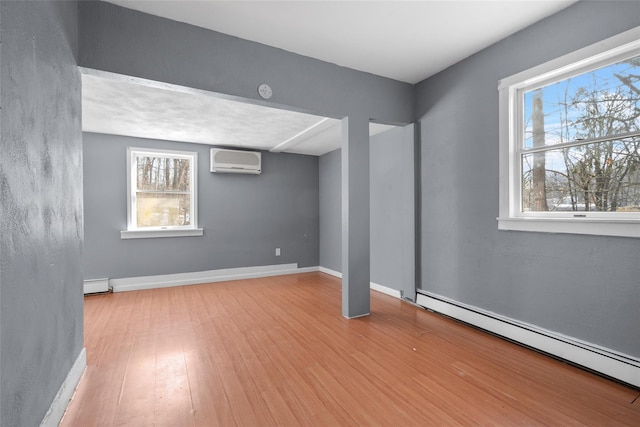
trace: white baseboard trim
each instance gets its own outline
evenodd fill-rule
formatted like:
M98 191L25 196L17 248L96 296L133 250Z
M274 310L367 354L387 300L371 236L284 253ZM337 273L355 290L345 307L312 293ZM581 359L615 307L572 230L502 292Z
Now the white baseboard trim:
M330 275L338 278L342 278L342 273L334 270L329 269L325 267L320 266L318 269L319 271Z
M102 278L100 279L89 279L83 281L84 287L84 294L100 293L109 291L109 278Z
M54 399L49 409L45 415L40 425L42 427L54 427L58 426L62 418L80 380L86 367L86 349L82 348L76 360L72 366Z
M350 316L345 316L343 313L343 317L350 320L370 316L370 312L368 312L366 313L354 316L348 317Z
M318 271L318 267L314 267L298 268L297 263L251 267L233 268L195 272L161 275L114 279L109 279L113 292L121 292L197 284L234 280L275 276L310 272Z
M418 305L443 314L525 345L584 367L640 388L640 359L548 330L510 318L476 307L464 304L439 295L426 292L418 292L416 301Z
M396 298L401 299L401 291L372 282L370 282L370 289L377 291ZM329 269L321 266L317 268L319 271L333 276L338 278L342 278L342 273L334 270Z
M401 292L398 290L391 288L372 282L370 282L370 287L371 289L385 294L396 298L401 299Z

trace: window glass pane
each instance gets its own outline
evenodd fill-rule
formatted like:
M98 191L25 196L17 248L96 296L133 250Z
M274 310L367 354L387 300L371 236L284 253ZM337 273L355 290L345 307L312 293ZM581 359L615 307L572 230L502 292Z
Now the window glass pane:
M138 227L187 226L190 225L190 194L155 193L137 192L136 206L137 224Z
M551 145L583 139L604 137L640 130L640 55L632 58L537 89L524 93L524 149Z
M159 157L153 157L141 155L136 156L137 162L137 169L136 173L137 179L137 189L148 191L190 191L189 183L190 175L190 160L181 158Z
M522 158L522 212L559 211L567 211L640 212L640 137L629 138L561 149L551 149L543 152L524 154Z

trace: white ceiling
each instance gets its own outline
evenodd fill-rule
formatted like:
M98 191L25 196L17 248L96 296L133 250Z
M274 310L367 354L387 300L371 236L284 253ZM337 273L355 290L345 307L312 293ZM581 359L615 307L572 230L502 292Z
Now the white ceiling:
M568 6L576 1L529 1L525 0L493 1L472 0L464 1L228 1L152 1L106 0L111 3L159 16L199 26L355 69L410 83L416 83L527 26ZM314 155L321 155L341 146L341 128L338 120L240 102L201 91L85 70L83 77L83 131L119 135ZM371 124L371 135L387 130L390 126Z
M416 83L536 22L565 8L578 0L513 0L491 1L482 0L378 1L201 1L106 0L112 3L151 14L209 29L351 68L410 83Z

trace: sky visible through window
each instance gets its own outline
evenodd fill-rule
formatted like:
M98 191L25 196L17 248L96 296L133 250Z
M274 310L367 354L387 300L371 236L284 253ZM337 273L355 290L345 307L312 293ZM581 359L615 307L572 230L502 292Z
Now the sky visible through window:
M618 211L623 210L640 211L640 136L632 134L640 131L640 55L629 59L528 91L524 93L524 132L521 149L527 150L531 149L544 150L522 155L522 205L524 211L574 210ZM585 143L555 148L559 144L581 142Z
M592 107L596 104L600 112L614 109L623 114L619 117L627 120L631 131L640 129L640 118L637 113L640 103L640 55L628 60L620 62L537 89L524 93L525 113L525 127L524 148L533 148L533 100L537 92L541 92L544 118L545 146L574 141L580 138L585 138L586 129L579 123L580 119L598 114Z

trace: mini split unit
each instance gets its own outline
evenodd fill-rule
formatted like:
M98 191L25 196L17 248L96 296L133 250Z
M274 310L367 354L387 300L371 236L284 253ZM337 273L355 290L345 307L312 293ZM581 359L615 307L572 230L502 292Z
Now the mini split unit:
M257 152L212 148L210 151L210 171L218 173L261 174L261 153Z

